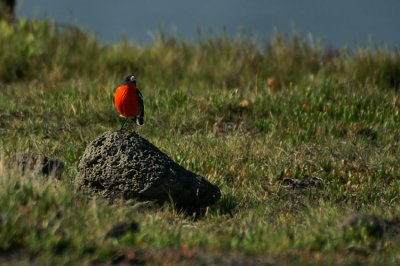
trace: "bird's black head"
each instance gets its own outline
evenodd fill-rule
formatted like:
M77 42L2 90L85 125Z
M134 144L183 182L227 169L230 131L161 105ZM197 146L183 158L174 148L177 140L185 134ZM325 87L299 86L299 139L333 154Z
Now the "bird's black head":
M129 84L131 83L136 84L136 77L133 75L129 75L125 77L123 81L123 84Z

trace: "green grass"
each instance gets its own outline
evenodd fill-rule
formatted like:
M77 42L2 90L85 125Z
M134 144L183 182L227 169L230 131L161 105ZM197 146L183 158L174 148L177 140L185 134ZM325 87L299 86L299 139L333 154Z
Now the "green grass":
M355 51L327 49L323 44L310 45L300 33L289 38L279 34L262 48L252 40L221 36L202 37L195 43L159 34L152 44L142 45L125 41L110 45L99 43L94 37L77 29L59 29L49 22L22 20L15 26L0 20L0 141L3 157L19 152L43 153L66 161L66 170L61 180L39 176L22 176L4 165L0 171L0 258L23 263L76 264L113 260L122 250L137 249L156 253L147 258L157 261L157 251L172 248L177 252L188 250L206 256L229 255L251 256L283 264L344 263L377 264L397 264L400 245L396 240L381 241L365 234L351 234L342 230L343 221L353 211L394 218L399 215L400 159L400 103L399 86L400 56L398 51L381 48L360 48ZM145 97L146 112L145 125L137 131L186 168L204 176L221 188L223 198L214 206L209 208L205 217L195 222L169 208L143 210L132 205L110 205L99 200L86 199L73 189L79 159L88 143L104 131L118 128L121 122L111 102L114 89L125 74L130 72L137 74L139 86ZM324 180L323 188L296 191L281 186L284 177L304 178L316 175ZM132 220L139 221L140 231L115 240L103 239L106 233L115 223ZM188 263L183 259L164 256L172 263Z

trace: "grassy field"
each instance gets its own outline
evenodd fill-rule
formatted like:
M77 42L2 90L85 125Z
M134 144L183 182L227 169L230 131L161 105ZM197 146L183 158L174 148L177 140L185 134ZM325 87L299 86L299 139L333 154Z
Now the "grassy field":
M398 238L381 239L365 230L351 232L343 229L343 222L354 212L366 213L398 221L400 217L400 53L380 47L361 47L356 50L330 48L320 43L313 44L299 33L289 38L278 33L270 42L259 45L255 40L229 37L222 33L216 36L201 36L193 43L159 33L152 44L142 45L124 40L114 44L102 44L92 36L77 29L61 29L49 22L20 20L15 26L0 20L0 141L2 158L20 152L42 153L66 161L66 169L61 179L29 174L22 176L2 162L0 169L0 263L81 264L117 262L192 264L247 262L263 264L400 264L400 243ZM169 207L160 209L139 207L136 203L110 205L103 201L86 199L75 190L74 183L79 159L88 143L105 131L119 128L121 122L111 102L114 89L126 73L135 73L145 100L146 112L145 125L137 131L186 168L204 176L221 188L222 198L216 205L208 209L205 217L195 222ZM139 232L130 232L115 240L103 237L114 224L135 220L139 225ZM285 185L285 179L305 180L317 176L321 181L319 186L300 188Z

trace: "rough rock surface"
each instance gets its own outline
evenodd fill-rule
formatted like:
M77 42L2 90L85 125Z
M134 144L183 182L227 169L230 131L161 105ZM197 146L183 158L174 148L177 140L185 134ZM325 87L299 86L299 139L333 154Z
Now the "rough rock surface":
M92 196L99 196L110 200L125 199L149 200L159 202L168 202L172 200L176 206L190 211L194 211L210 205L217 201L220 197L220 191L218 187L210 183L206 179L183 168L152 144L134 132L127 132L113 131L104 133L90 143L86 149L80 161L77 183L79 189Z

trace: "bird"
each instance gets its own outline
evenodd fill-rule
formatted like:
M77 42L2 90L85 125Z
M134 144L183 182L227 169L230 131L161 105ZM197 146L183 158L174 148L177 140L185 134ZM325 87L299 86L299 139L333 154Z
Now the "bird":
M136 77L130 74L125 77L122 82L116 89L114 95L114 104L117 110L121 117L125 118L125 120L121 127L120 131L122 131L127 121L131 119L135 121L137 125L144 125L144 103L143 96L137 88L136 83Z

